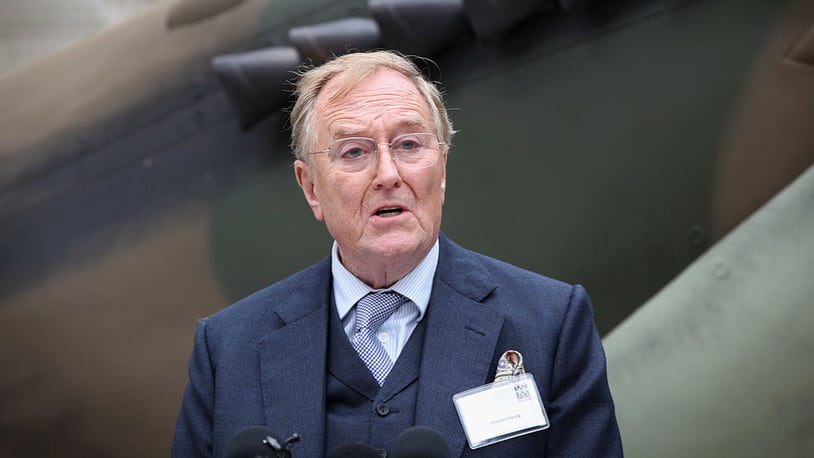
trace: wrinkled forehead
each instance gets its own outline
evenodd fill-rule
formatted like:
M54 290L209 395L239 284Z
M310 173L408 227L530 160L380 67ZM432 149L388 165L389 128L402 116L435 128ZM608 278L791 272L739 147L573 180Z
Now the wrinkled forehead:
M381 80L394 81L398 84L407 87L420 97L420 93L410 78L406 75L396 70L385 67L368 68L358 71L345 70L334 75L324 84L318 98L324 100L328 103L333 103L347 97L353 92L363 89L370 89L370 87L375 85L371 82Z
M316 101L317 123L322 124L326 122L331 124L340 120L350 121L356 117L363 118L382 113L399 114L406 118L413 118L412 123L432 127L432 116L428 104L412 80L401 73L388 69L379 69L374 72L363 76L339 74L328 81L320 92Z

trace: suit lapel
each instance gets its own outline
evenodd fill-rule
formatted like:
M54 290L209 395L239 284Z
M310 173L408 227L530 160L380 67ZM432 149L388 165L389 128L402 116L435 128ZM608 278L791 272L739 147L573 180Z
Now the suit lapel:
M471 253L457 246L442 235L440 257L428 310L416 408L416 423L436 428L447 440L454 456L462 455L466 440L452 400L454 394L492 381L496 346L504 321L503 315L482 303L496 287ZM330 260L326 259L315 267L305 281L292 290L291 295L280 302L275 311L284 324L270 331L260 344L260 365L266 421L271 429L284 438L295 432L302 436L302 442L292 448L299 456L324 456L326 372L331 288Z
M270 428L284 439L297 432L303 440L291 449L299 456L324 456L326 368L330 298L330 263L323 262L318 265L317 273L302 284L277 308L278 315L286 324L270 331L260 345L260 364L266 421Z
M442 237L442 249L427 315L427 325L416 410L416 423L436 428L447 439L454 457L462 454L466 439L452 401L452 395L492 381L494 374L490 373L494 365L493 357L504 320L503 316L481 303L495 288L468 253Z

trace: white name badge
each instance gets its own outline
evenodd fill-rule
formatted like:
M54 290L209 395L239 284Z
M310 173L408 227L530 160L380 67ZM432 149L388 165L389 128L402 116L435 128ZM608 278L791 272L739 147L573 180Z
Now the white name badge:
M477 387L454 395L453 400L468 441L470 448L475 449L519 436L548 428L549 422L532 374L523 374L507 380Z

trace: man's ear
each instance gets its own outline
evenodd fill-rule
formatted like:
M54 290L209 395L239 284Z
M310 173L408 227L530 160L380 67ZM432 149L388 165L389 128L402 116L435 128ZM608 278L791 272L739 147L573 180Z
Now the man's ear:
M311 208L316 220L323 221L323 213L320 205L314 177L313 165L297 159L294 163L294 170L296 179L304 194L306 200Z

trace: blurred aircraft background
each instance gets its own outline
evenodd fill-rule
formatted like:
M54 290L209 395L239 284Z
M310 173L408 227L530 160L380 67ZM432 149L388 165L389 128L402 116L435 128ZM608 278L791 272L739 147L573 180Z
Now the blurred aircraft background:
M156 0L53 2L0 2L0 396L0 456L83 456L138 457L167 455L185 380L196 320L327 255L331 241L322 225L314 221L293 177L285 111L294 67L352 49L387 47L433 58L426 71L443 84L457 133L450 154L443 230L462 245L550 276L586 286L594 302L597 325L605 337L610 377L628 456L809 456L814 453L814 357L814 268L814 3L807 0L520 0L497 2L474 0Z

